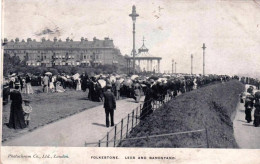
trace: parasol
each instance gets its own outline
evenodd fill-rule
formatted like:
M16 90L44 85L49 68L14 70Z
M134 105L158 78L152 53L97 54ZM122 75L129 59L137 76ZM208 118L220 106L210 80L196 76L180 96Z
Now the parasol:
M110 78L110 82L116 82L116 77L115 76L111 76Z
M50 72L46 72L45 75L52 75L52 73Z
M132 75L131 78L131 80L134 80L140 76L136 75Z
M80 75L81 74L77 73L76 74L72 76L74 80L75 80L79 79Z
M120 78L119 81L121 83L125 82L124 81L124 78Z
M124 85L129 86L133 84L131 83L133 83L131 79L127 79L124 81Z
M66 81L67 81L67 78L65 76L61 76L62 79Z
M98 80L98 81L100 84L103 89L106 85L106 81L102 79Z
M12 73L14 74L11 74L11 77L16 76L16 73Z
M164 83L167 83L167 78L160 78L156 81L160 82L164 81Z

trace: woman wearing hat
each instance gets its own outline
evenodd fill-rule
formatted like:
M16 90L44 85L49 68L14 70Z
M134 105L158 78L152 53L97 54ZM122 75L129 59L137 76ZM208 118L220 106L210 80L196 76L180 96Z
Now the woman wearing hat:
M26 94L33 94L34 93L31 85L31 77L27 74L25 79L26 85Z
M12 100L9 120L8 127L11 128L18 129L22 129L26 127L26 126L23 113L22 104L22 97L20 92L19 91L19 84L17 84L16 83L15 88L10 94L10 100Z

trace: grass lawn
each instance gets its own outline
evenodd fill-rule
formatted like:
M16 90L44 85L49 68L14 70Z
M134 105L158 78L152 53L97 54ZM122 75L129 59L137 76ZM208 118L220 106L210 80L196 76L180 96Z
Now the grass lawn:
M232 114L236 111L236 107L239 99L238 95L244 90L244 85L236 80L233 80L225 83L220 83L203 87L181 95L175 98L163 106L159 109L155 110L152 114L148 116L135 127L128 137L131 138L165 134L187 131L202 129L207 128L208 132L208 139L209 147L214 148L237 148L237 144L234 137L233 132ZM206 148L207 138L205 131L202 132L158 137L147 139L131 140L123 141L120 146L123 147L156 147L183 148L202 147Z
M39 127L58 120L80 112L87 109L104 104L101 102L94 102L87 100L87 93L82 91L68 90L63 93L41 93L41 87L33 87L35 94L29 95L31 101L30 105L32 106L33 110L31 114L31 119L29 127L21 130L10 129L5 125L9 122L10 108L11 100L7 105L3 106L2 117L2 141L4 141L20 135L35 129ZM22 94L23 98L26 95Z

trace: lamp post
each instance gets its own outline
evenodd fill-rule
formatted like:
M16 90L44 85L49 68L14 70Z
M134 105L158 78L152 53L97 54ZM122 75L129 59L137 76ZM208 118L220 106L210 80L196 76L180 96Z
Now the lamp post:
M172 75L174 73L173 68L174 70L174 60L172 58Z
M203 44L203 48L202 46L203 52L203 75L205 75L205 51L206 47L204 42Z
M191 53L191 76L193 73L193 55Z
M177 63L175 61L175 73L177 73L177 71L176 67Z
M133 24L133 51L132 49L133 57L133 74L135 74L135 27L136 17L140 16L136 13L136 8L134 4L132 7L132 12L129 16L132 18Z

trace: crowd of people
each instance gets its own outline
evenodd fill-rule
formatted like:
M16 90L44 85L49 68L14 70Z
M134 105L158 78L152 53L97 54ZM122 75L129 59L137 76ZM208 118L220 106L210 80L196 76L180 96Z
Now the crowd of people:
M240 94L241 99L241 103L244 103L245 111L245 120L249 123L253 121L253 123L255 127L259 126L260 122L260 89L259 91L260 84L259 80L253 78L243 77L242 76L241 81L242 83L250 85L247 90L247 91ZM252 112L255 107L254 114L254 122L252 119Z
M35 86L42 86L42 92L49 93L60 92L64 92L69 89L73 89L77 91L81 91L87 92L88 98L89 100L98 102L103 101L103 94L106 90L106 85L110 83L112 87L111 90L118 100L122 97L134 98L136 102L140 102L140 97L145 93L150 84L158 95L164 95L168 93L172 96L176 96L177 92L183 93L200 87L211 82L218 81L226 81L232 78L238 78L236 77L230 77L226 75L210 75L206 76L182 75L168 75L150 76L150 77L134 75L130 76L124 75L126 74L120 75L113 74L111 75L102 75L89 76L85 73L72 75L71 76L63 74L53 75L49 72L47 72L41 76L37 76L29 74L22 76L14 74L10 75L10 77L5 80L4 88L13 88L18 85L20 93L29 94L34 94L35 91L32 89L32 85ZM9 93L7 90L4 94L4 102L8 101L8 97Z
M248 77L241 77L240 81L244 84L247 84L255 86L257 90L258 89L259 91L260 87L260 80L254 78Z
M27 127L30 119L29 114L32 110L29 104L29 100L23 100L21 95L36 94L33 89L34 86L42 87L42 93L46 93L65 92L69 90L73 90L86 92L86 95L89 100L98 102L102 101L106 103L105 98L110 96L105 92L110 91L115 96L115 100L119 100L123 97L132 98L138 103L142 95L145 95L144 103L140 119L144 118L152 112L152 102L157 101L164 104L165 96L168 95L172 98L176 96L179 93L184 93L196 89L213 82L223 82L228 81L231 79L238 79L237 75L232 77L225 75L209 75L205 76L199 75L184 75L180 74L176 75L164 75L140 76L136 75L128 76L124 74L120 75L115 74L105 75L102 74L93 76L89 76L85 73L72 75L71 76L63 74L57 75L53 75L49 72L46 72L43 76L38 76L27 74L25 76L21 76L14 74L10 75L5 82L4 87L10 87L13 91L8 93L4 93L4 101L8 101L9 94L12 101L9 127L17 129ZM108 114L112 112L107 112L106 115L108 118Z

